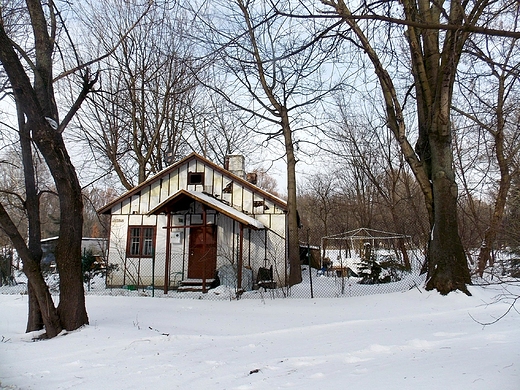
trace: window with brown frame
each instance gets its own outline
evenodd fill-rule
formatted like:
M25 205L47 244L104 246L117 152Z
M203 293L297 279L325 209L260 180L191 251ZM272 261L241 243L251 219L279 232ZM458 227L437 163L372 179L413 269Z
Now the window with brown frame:
M129 257L152 257L154 248L155 236L155 226L129 226L128 236L127 255Z
M204 183L204 172L188 172L188 184L191 185L203 185Z

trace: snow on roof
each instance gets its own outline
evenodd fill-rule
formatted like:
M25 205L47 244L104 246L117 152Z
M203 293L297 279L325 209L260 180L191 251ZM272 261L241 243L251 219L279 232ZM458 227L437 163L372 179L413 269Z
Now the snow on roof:
M360 240L369 239L391 239L410 238L410 236L402 234L391 232L382 231L373 229L365 228L358 228L350 231L328 236L323 237L323 239L335 240L350 239L356 239Z
M88 241L107 241L107 239L106 238L96 237L82 237L82 240L83 242ZM49 242L56 241L59 239L59 236L53 236L55 237L50 237L42 239L41 240L40 242L43 243Z
M237 221L256 229L265 229L265 226L259 221L254 218L243 213L224 203L219 200L204 193L190 190L181 189L150 211L148 215L154 214L176 198L184 195L202 203L220 212Z

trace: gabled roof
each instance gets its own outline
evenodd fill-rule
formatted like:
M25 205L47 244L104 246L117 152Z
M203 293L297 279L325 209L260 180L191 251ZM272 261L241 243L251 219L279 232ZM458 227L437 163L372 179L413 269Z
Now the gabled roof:
M166 212L175 211L177 204L183 205L187 198L198 201L206 206L215 210L249 227L257 230L260 229L265 229L265 226L257 220L225 204L219 200L203 193L194 191L181 189L160 204L149 212L148 215L158 214L162 212Z
M194 160L199 160L204 164L209 166L216 171L221 173L225 176L254 192L258 193L263 197L270 200L282 209L287 209L287 203L283 200L272 194L262 189L242 178L234 174L220 166L196 153L191 153L190 155L169 166L140 184L109 203L98 210L98 213L103 214L109 214L112 207L138 193L147 186L158 180L165 175L176 169L180 166Z
M377 230L366 228L359 228L357 229L333 235L322 237L325 239L346 239L344 238L361 240L364 239L393 239L410 238L410 236L398 233Z

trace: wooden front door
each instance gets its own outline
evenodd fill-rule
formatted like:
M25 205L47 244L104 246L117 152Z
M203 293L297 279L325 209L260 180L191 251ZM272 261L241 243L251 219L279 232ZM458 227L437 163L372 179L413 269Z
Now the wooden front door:
M189 249L188 270L188 278L193 279L214 279L216 268L216 255L217 251L216 232L215 226L201 226L199 227L191 227L190 230Z

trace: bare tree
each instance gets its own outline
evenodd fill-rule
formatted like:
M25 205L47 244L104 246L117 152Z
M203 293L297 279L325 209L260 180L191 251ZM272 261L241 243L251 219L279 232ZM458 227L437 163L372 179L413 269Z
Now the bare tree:
M64 142L64 132L97 82L98 73L92 73L89 67L101 58L84 61L62 17L68 8L59 8L55 1L17 0L2 3L0 10L0 59L9 97L15 102L17 129L13 129L20 149L24 188L24 194L12 194L23 207L27 221L27 238L8 207L0 200L0 227L9 238L23 263L23 270L28 277L29 297L29 314L27 332L45 328L45 337L55 337L62 329L73 330L89 322L86 312L81 265L81 251L83 212L83 200L79 181ZM60 293L59 306L55 307L40 269L42 228L43 197L50 191L39 186L35 160L41 158L53 179L53 191L57 195L59 210L57 217L59 222L58 239L55 253L60 279ZM59 95L56 91L60 80L68 81L69 92L75 96L61 119L57 99ZM123 32L115 47L121 43L127 32ZM61 69L60 75L54 76L55 69ZM71 7L69 3L59 3L63 7Z
M466 169L460 172L476 227L482 214L477 208L469 187L468 176L474 176L485 182L495 182L493 172L498 171L498 187L494 192L494 204L490 210L489 217L480 233L480 250L477 262L479 275L482 276L486 266L493 263L491 255L503 220L512 179L515 175L514 160L520 151L519 112L516 102L519 95L518 82L520 59L518 55L518 38L499 38L486 36L479 36L469 39L466 52L470 55L460 74L460 81L458 85L461 95L453 110L469 123L468 128L472 133L470 145L462 139L458 141L459 156L464 152L467 156L458 158L468 160L467 155L472 156ZM501 19L508 17L516 29L518 18L518 13L501 15ZM480 148L474 148L474 141L478 136ZM493 177L487 178L490 173Z
M187 21L172 1L149 3L147 13L142 16L142 7L132 2L117 5L110 1L104 1L99 4L98 12L93 21L93 38L98 42L104 42L106 52L119 41L122 34L139 20L139 24L128 33L125 40L99 65L104 68L99 81L100 88L90 96L88 103L88 114L81 118L80 123L88 142L95 154L107 162L116 173L125 188L130 189L192 150L188 138L202 122L196 106L199 98L196 80L191 73L196 67L192 54L193 48L183 37L183 29L187 28Z
M117 197L116 191L112 188L103 189L98 187L91 186L91 187L83 190L85 208L84 213L84 220L83 231L90 237L108 237L109 221L110 223L109 216L105 215L101 215L97 213L97 210Z
M518 174L512 179L511 193L506 206L506 211L504 221L505 230L504 241L511 251L517 255L520 255L520 174ZM520 165L520 161L516 161L517 170ZM516 264L517 268L519 268L520 264Z
M351 214L358 215L358 227L365 227L393 231L413 236L415 241L426 247L428 230L424 223L426 213L423 205L417 202L416 187L411 180L410 172L398 147L393 142L393 136L389 129L385 129L385 120L374 115L369 116L358 111L350 112L348 105L341 102L338 109L341 114L341 122L336 129L332 128L328 133L333 142L331 149L337 161L343 167L339 176L343 182L344 193L353 192L350 198L359 200Z
M451 113L453 90L459 62L470 31L486 31L490 33L491 29L481 28L477 25L485 17L493 18L496 3L484 0L468 3L457 1L442 3L425 0L406 0L398 4L363 6L353 12L343 0L323 0L321 1L351 29L347 36L363 49L374 67L384 99L388 126L392 131L424 194L430 220L431 236L428 254L428 268L427 289L436 289L444 295L456 289L469 293L466 286L471 282L467 261L458 230L457 213L457 185L453 168ZM406 32L400 27L394 27L399 37L405 34L416 102L418 127L418 140L414 151L406 133L402 104L394 83L377 45L381 30L374 30L385 26L392 30L392 26L406 26ZM365 23L368 18L373 23Z
M18 122L18 133L23 163L25 186L25 204L28 220L28 245L4 206L0 202L0 226L9 237L22 260L29 283L29 317L27 331L37 330L45 327L47 337L55 337L62 329L73 330L89 322L85 305L80 259L81 255L82 221L83 204L80 185L64 144L62 133L96 81L86 70L82 74L82 87L75 102L60 122L54 91L53 60L58 28L66 26L59 24L59 12L52 0L43 5L40 1L28 0L24 3L19 3L2 6L0 18L0 60L7 76L16 105ZM40 202L33 159L33 143L42 155L53 178L60 204L60 221L59 238L55 253L60 275L60 302L56 310L40 270L41 248ZM12 23L20 19L28 23L26 31L17 35L12 32L17 31ZM26 46L23 42L15 43L14 39L24 37L26 33L32 38L24 43L32 43L33 47Z
M309 228L313 228L313 236L317 236L318 232L322 236L328 236L331 232L331 225L335 215L341 211L337 201L337 197L339 184L335 173L323 174L315 174L309 177L302 186L299 203L303 206L300 209L302 216L306 221L303 225Z
M244 131L240 124L247 120L247 115L218 94L211 92L205 95L205 104L201 104L193 108L194 115L198 116L198 125L189 136L190 144L195 151L200 151L202 155L224 166L225 162L225 156L233 154L241 154L245 156L250 156L256 147L255 142L252 142L250 133ZM210 75L207 79L211 79Z
M282 144L287 167L287 193L288 211L287 215L288 227L287 236L288 259L290 270L288 284L293 285L301 282L301 269L299 255L298 224L296 189L296 169L298 145L303 141L297 130L307 126L312 118L316 121L316 116L310 115L311 107L333 88L329 79L320 74L320 65L333 56L334 45L320 47L304 44L312 38L313 22L298 23L285 17L277 17L270 6L264 2L237 0L231 3L211 4L211 13L206 19L201 15L202 22L207 25L207 36L203 38L210 48L217 72L222 72L224 80L218 85L208 86L232 104L250 115L250 120L242 130L264 137L266 144L274 140Z

